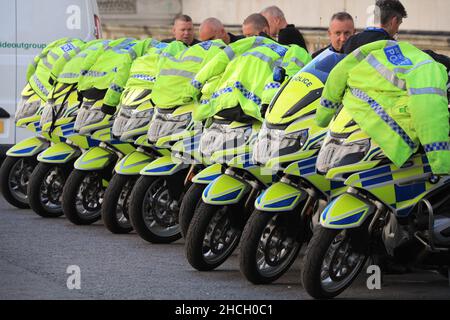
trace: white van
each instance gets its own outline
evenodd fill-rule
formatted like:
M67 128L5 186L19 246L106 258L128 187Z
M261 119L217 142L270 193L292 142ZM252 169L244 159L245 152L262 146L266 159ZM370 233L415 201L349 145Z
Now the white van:
M101 26L98 13L97 0L2 0L0 6L0 135L0 158L3 158L6 151L13 144L31 135L31 133L25 129L15 127L14 116L17 104L20 99L20 94L26 83L26 69L36 55L49 43L57 39L65 37L79 38L85 41L101 37Z

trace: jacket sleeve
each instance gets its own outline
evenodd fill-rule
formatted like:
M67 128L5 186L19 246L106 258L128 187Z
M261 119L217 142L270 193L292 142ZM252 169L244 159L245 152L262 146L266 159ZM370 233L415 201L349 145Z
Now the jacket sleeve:
M288 78L292 77L299 71L307 64L311 61L311 57L306 50L296 45L291 45L283 58L282 66L285 68ZM273 80L273 74L266 80L262 98L262 104L269 104L281 86L282 84Z
M303 48L296 45L291 45L283 58L283 66L286 70L286 74L290 77L292 77L306 65L312 60L310 54Z
M35 72L38 64L42 58L46 57L49 51L55 47L59 44L64 42L68 39L67 38L63 38L55 41L49 44L42 50L40 54L34 57L33 62L29 65L27 69L26 76L27 82Z
M227 46L220 52L216 55L197 73L196 77L192 80L189 95L194 97L198 97L200 92L202 88L208 80L221 74L224 72L229 62L246 51L250 49L258 38L252 37L250 38L245 38L235 42Z
M110 84L104 98L103 105L115 108L110 110L105 113L113 114L116 110L117 105L119 104L121 95L124 90L126 83L128 79L132 61L125 61L121 66L118 66L117 71L113 80Z
M335 113L340 106L347 86L347 81L349 76L349 72L369 55L371 51L386 47L386 41L377 41L358 48L351 53L335 66L328 76L317 112L315 119L318 126L327 127Z
M320 101L320 106L318 106L315 119L317 124L321 127L327 127L335 113L341 104L343 96L345 92L349 71L359 62L351 55L349 55L335 66L328 76Z
M86 74L91 68L95 63L100 56L105 50L107 48L105 45L104 47L100 47L97 49L92 48L88 48L89 52L87 57L83 60L80 70L80 77L78 87L82 89L83 83L83 78L84 80Z
M411 115L412 124L425 151L433 173L438 174L450 174L449 124L449 115L446 88L447 74L443 65L436 63L433 63L424 65L409 73L406 79L406 83L409 96L408 108Z
M53 76L57 78L62 71L66 63L81 51L84 45L84 42L80 40L77 40L70 43L75 47L73 49L67 52L68 56L66 56L70 59L66 59L66 57L62 56L56 61L51 71Z

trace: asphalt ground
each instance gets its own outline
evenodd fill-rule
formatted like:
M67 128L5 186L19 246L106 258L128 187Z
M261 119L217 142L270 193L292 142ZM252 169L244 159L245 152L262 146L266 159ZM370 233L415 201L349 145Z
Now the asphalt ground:
M109 232L100 221L90 226L76 226L64 218L46 219L40 217L30 210L22 210L12 207L0 196L0 300L10 300L14 299L27 300L79 299L83 300L100 299L126 300L130 299L161 300L276 300L301 300L310 299L300 282L301 256L287 273L273 284L256 286L250 283L240 274L237 251L217 270L209 272L200 272L193 269L186 260L183 238L171 244L159 245L147 243L135 234L115 235ZM410 274L384 276L380 289L368 290L366 282L370 275L363 271L357 281L337 299L418 299L423 300L450 299L450 286L447 279L435 272L429 271L418 271ZM67 273L69 265L79 267L79 282L75 281L72 273ZM79 284L79 289L68 289L68 282L73 285Z

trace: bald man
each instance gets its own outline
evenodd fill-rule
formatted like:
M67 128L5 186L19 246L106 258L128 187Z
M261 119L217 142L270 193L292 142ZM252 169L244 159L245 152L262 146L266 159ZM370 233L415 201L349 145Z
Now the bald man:
M223 40L227 44L232 43L238 40L243 38L243 36L237 36L230 33L226 32L224 27L221 21L213 17L211 17L204 20L201 24L199 28L199 35L200 41L203 41L219 39Z
M264 36L270 38L269 34L270 30L269 24L266 18L260 14L256 13L249 15L244 21L242 27L242 32L245 37L256 36Z
M259 13L266 18L269 24L269 34L272 38L277 40L280 44L287 45L292 44L296 44L308 51L304 38L300 31L292 24L288 24L286 20L285 16L283 12L279 7L275 6L268 6Z

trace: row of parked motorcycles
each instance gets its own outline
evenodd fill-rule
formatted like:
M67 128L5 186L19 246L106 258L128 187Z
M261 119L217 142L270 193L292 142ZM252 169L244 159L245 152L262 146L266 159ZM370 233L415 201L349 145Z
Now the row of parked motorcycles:
M302 247L306 246L301 277L304 288L313 298L333 298L349 286L367 263L385 264L391 261L404 265L436 270L448 277L450 258L450 176L433 176L425 153L418 152L403 167L397 167L386 158L378 145L366 135L343 109L339 111L328 128L317 127L314 118L328 74L344 56L326 50L283 84L265 112L264 122L253 120L238 122L216 116L203 122L194 122L192 114L197 105L193 103L170 109L160 109L151 102L151 90L143 88L125 89L115 115L108 115L101 112L102 98L78 100L77 84L55 83L50 100L42 101L27 84L22 93L22 100L16 114L16 124L34 131L35 136L20 142L10 149L0 169L0 187L5 200L19 208L31 208L39 215L46 218L64 216L75 225L89 225L101 219L108 230L117 235L134 231L149 243L170 243L184 237L186 257L191 266L200 271L216 270L239 247L240 271L253 284L269 284L283 275L297 258Z

